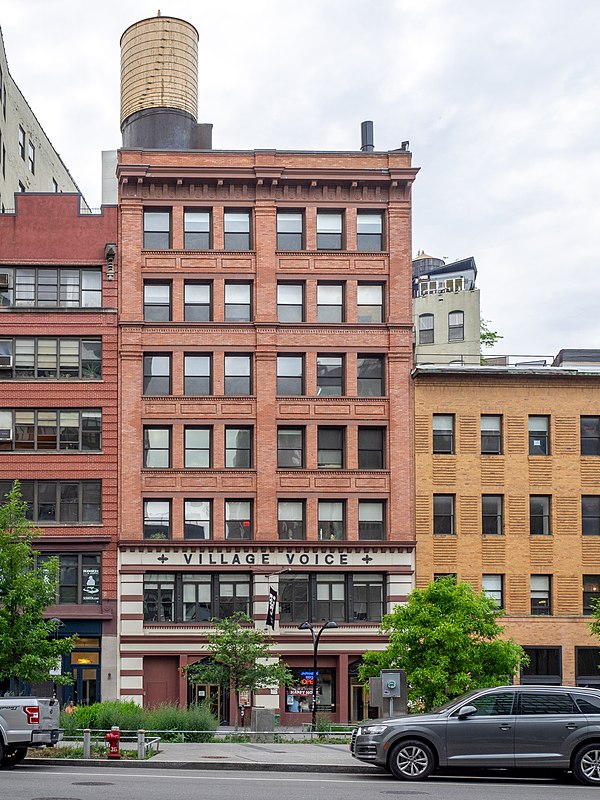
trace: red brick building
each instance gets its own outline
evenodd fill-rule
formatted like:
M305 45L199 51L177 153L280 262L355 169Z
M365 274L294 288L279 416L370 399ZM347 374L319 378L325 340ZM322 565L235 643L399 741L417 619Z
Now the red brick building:
M61 563L56 605L47 610L47 616L61 619L60 635L79 634L79 642L62 669L73 674L74 686L62 688L64 701L72 695L79 704L116 696L117 438L117 282L108 263L114 256L117 231L117 207L104 207L100 215L80 214L80 196L75 194L17 194L15 214L0 214L0 387L0 489L3 496L18 478L32 519L45 533L36 545L42 556L57 555Z

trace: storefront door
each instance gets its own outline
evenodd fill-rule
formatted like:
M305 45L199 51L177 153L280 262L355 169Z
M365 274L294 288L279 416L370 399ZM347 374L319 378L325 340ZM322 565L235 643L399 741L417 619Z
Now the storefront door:
M207 684L190 684L190 704L200 704L207 701L211 712L221 724L228 724L229 718L229 712L228 693L225 693L219 685Z

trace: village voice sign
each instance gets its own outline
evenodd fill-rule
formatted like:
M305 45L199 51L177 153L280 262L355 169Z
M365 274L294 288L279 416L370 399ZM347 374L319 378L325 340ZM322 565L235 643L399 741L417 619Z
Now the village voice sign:
M378 553L366 552L362 549L357 552L310 550L285 551L255 550L247 548L233 549L229 547L195 550L164 549L144 552L122 552L122 564L139 564L160 566L166 569L170 567L204 567L208 568L223 567L275 568L320 567L373 567L399 564L398 552L386 552ZM403 559L408 564L410 558L408 554Z

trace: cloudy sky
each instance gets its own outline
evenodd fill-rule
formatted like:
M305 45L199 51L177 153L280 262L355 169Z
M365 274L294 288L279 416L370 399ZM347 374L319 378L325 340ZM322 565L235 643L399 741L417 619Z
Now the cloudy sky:
M214 145L220 149L358 149L361 119L374 120L376 149L394 149L408 139L419 174L414 190L413 247L453 261L473 254L478 265L483 314L504 337L496 352L550 356L563 347L600 347L600 241L600 2L593 0L263 0L126 0L1 0L0 19L11 73L91 205L100 205L101 150L119 147L119 38L124 29L136 20L161 13L188 19L200 30L199 119L214 123Z

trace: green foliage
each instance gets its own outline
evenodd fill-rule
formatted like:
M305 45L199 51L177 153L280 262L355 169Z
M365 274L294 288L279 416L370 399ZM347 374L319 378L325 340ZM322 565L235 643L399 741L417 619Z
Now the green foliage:
M396 606L392 613L384 617L381 628L382 632L389 635L389 646L383 651L369 651L364 654L360 670L361 681L378 675L381 669L399 668L406 670L409 703L420 710L428 710L468 691L507 683L527 659L522 648L512 640L503 640L498 638L503 631L496 618L503 613L490 597L475 592L469 583L458 583L450 577L431 583L426 589L412 591L406 606Z
M56 683L69 683L72 679L68 675L51 676L50 671L55 668L62 655L70 652L77 637L56 637L56 623L43 618L45 609L56 602L56 589L58 574L58 562L56 558L45 561L42 565L36 566L37 553L32 546L33 539L42 534L26 518L26 504L22 499L19 485L17 481L0 509L0 679L20 680L26 683L52 680Z
M207 647L211 655L210 661L193 664L187 667L188 677L191 682L202 684L216 684L229 687L230 692L235 695L240 690L253 690L292 682L292 676L287 666L280 661L273 662L270 650L271 642L265 633L253 627L251 618L242 613L236 613L230 617L215 622L215 631L207 635ZM237 728L237 704L235 725Z
M591 600L592 614L591 619L589 624L592 635L600 639L600 598L596 598Z
M481 346L487 348L493 347L498 341L505 337L490 329L491 320L480 319L480 338Z

